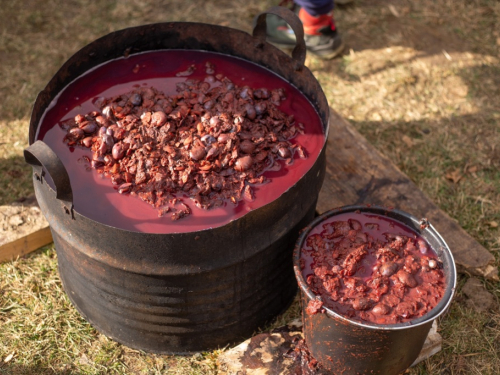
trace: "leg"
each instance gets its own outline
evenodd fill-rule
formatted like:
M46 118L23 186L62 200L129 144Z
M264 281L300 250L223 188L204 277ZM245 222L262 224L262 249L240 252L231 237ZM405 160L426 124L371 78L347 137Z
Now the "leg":
M293 0L298 5L310 15L316 17L321 15L325 15L332 11L334 7L334 3L333 0Z

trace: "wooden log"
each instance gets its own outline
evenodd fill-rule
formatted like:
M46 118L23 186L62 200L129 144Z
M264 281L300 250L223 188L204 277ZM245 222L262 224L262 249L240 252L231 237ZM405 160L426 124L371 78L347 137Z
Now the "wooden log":
M25 255L39 248L52 242L52 238L48 222L45 219L34 197L30 197L22 202L18 202L8 205L0 206L0 262L9 261L21 256Z
M453 254L458 269L494 280L498 280L498 269L493 266L494 256L461 228L458 223L440 209L402 172L386 157L379 152L351 125L337 113L331 109L330 128L327 151L327 171L324 183L318 201L317 209L320 214L332 208L353 204L372 204L397 208L410 213L419 218L427 218L448 244Z

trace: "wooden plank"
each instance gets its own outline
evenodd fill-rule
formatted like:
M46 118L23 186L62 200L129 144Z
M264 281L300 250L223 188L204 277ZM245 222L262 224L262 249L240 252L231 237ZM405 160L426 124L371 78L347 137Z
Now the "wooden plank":
M410 213L419 218L427 218L447 242L454 256L456 264L459 270L466 270L470 273L498 281L498 269L493 266L494 256L463 230L456 222L440 209L402 172L386 157L379 152L351 125L336 112L331 109L330 128L327 152L327 171L325 179L319 198L317 209L321 213L333 208L345 205L366 203L397 208Z
M25 255L42 247L53 242L51 232L48 226L34 232L28 234L14 241L4 245L0 247L0 262L9 261Z
M45 219L38 206L35 198L31 197L22 202L18 202L8 205L0 206L0 262L9 261L21 256L25 255L39 248L52 242L52 238L48 222Z

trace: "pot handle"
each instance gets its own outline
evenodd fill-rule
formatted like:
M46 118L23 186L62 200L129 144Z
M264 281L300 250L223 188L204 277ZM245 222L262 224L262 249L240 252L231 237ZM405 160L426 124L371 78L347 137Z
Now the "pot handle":
M292 52L292 57L295 61L295 71L301 71L305 63L306 55L306 47L304 39L304 32L303 25L299 18L295 14L294 12L284 7L276 6L261 13L257 16L254 28L252 33L253 37L259 39L261 43L266 41L267 30L266 15L271 14L275 15L283 19L291 27L295 34L296 38L296 44Z
M41 184L46 170L55 184L56 198L64 202L65 204L64 209L68 215L73 208L73 195L71 186L69 176L62 162L50 147L42 141L38 140L24 150L24 155L25 161L33 167L35 177Z

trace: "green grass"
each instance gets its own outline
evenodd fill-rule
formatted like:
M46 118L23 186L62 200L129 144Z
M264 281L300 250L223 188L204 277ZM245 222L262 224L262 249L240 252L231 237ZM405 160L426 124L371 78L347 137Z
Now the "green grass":
M496 266L500 266L500 227L490 223L500 224L500 44L500 2L493 0L458 1L409 0L405 2L357 0L354 6L335 9L336 22L347 44L346 54L341 58L326 62L308 58L307 64L320 82L331 106L354 125L368 140L399 167L440 207L496 257ZM246 1L232 0L186 2L178 0L70 1L50 0L45 2L17 0L3 3L0 12L0 205L32 194L31 170L23 161L22 150L26 147L30 110L36 96L66 59L86 44L110 31L147 23L171 21L188 21L218 24L250 31L252 18L261 11L278 2L273 0ZM187 357L151 355L120 345L97 332L78 313L65 296L57 271L57 255L51 246L20 259L0 265L0 374L215 374L217 357L223 349ZM499 312L500 282L480 279L497 300L497 310L480 314L469 309L460 288L471 275L460 274L457 296L447 315L439 320L439 331L443 337L443 350L410 370L408 374L499 374L500 317ZM268 330L286 323L301 315L297 300ZM388 8L389 3L397 9L401 17L395 17ZM459 181L451 181L454 173L462 176Z
M151 374L170 373L209 374L214 372L218 352L200 354L192 357L154 356L143 352L126 348L99 333L86 322L71 304L63 290L57 269L57 257L52 245L30 255L24 259L7 263L0 266L0 326L0 374L129 374ZM2 362L12 353L12 359L6 363Z

